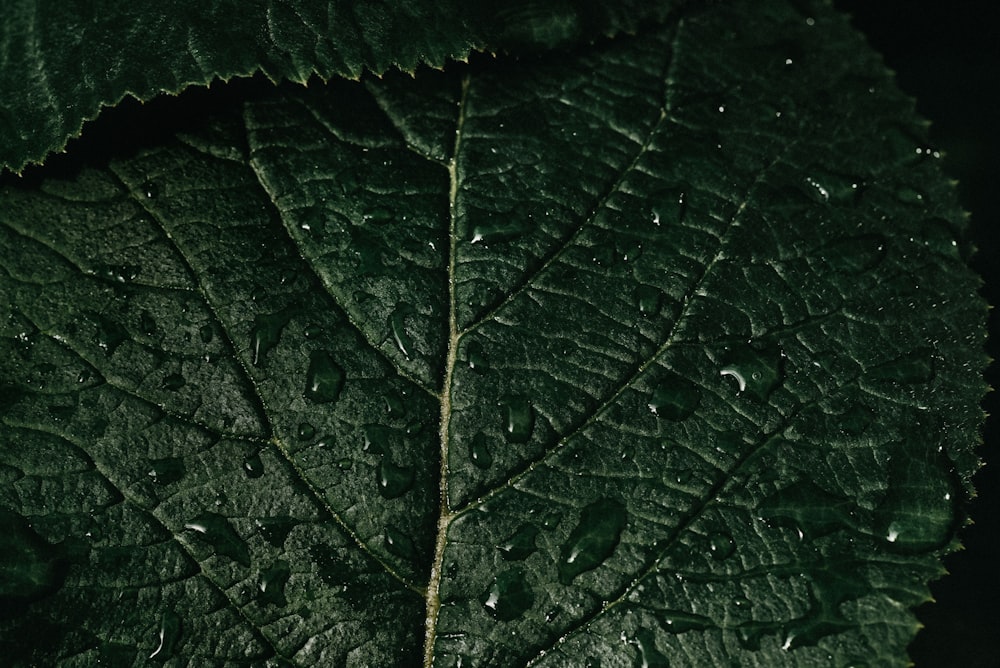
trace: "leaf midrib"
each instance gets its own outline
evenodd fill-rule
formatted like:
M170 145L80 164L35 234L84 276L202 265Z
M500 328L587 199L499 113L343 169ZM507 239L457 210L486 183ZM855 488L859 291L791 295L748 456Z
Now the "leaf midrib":
M455 279L457 232L457 201L460 181L458 164L466 114L470 76L467 72L462 80L453 151L448 165L449 183L449 250L447 279L449 295L448 331L449 335L445 368L440 395L441 408L439 422L440 457L439 468L439 512L435 548L426 595L424 666L430 668L433 664L438 615L440 611L440 588L444 555L447 545L447 529L456 515L451 509L448 490L449 433L451 421L451 396L452 378L457 358L457 350L460 337L457 326L457 308Z

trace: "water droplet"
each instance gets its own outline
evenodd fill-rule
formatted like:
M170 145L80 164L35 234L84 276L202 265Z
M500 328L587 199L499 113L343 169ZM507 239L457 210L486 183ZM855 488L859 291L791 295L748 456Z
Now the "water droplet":
M657 204L650 215L654 226L669 225L682 223L686 216L688 204L688 198L686 193L691 189L686 185L666 188L656 191L649 199Z
M893 550L903 553L920 553L942 547L950 540L956 521L956 508L961 496L959 486L951 464L943 453L930 449L924 453L904 453L894 458L890 473L890 489L874 512L875 533L888 543Z
M676 634L685 633L691 631L702 631L714 627L712 620L705 616L682 611L672 610L665 610L658 613L663 629L671 633Z
M669 662L666 656L659 651L655 645L655 635L653 631L649 629L640 629L636 634L636 644L639 654L638 659L635 664L637 668L669 668Z
M186 473L186 468L183 459L171 457L156 459L149 461L150 468L148 475L154 483L161 484L171 484L180 480Z
M733 538L730 534L723 532L716 532L708 535L708 542L709 550L713 559L721 561L726 559L734 553L735 549L735 542Z
M214 337L214 331L211 325L207 324L199 328L199 336L202 342L205 344L211 343Z
M413 340L406 331L405 322L406 317L416 314L414 307L408 304L401 304L394 309L389 318L389 324L393 339L397 347L406 359L410 359L415 350Z
M185 378L180 373L174 373L166 376L162 382L162 387L167 390L172 391L176 391L185 386L186 382Z
M66 560L66 544L51 545L19 514L0 507L0 573L4 573L0 585L0 608L6 612L17 612L21 606L54 593L63 585L69 564Z
M264 466L258 451L255 451L248 454L245 458L243 464L244 471L247 477L254 479L262 477L264 473Z
M142 184L141 189L147 199L154 199L159 196L160 190L159 185L152 181L147 181Z
M816 538L843 529L853 529L856 522L854 516L856 509L856 504L848 499L828 492L810 481L799 481L766 497L758 509L758 516L773 523L790 527L802 537Z
M364 222L381 223L389 222L395 219L396 217L390 209L383 207L375 207L364 214L363 217Z
M721 376L730 378L736 382L739 394L746 392L761 401L766 401L773 390L779 385L783 378L783 353L775 346L769 346L759 349L747 344L729 350L723 357L720 373Z
M262 572L258 581L259 601L263 604L272 604L283 608L287 603L284 592L285 587L291 572L289 562L282 560L278 560L269 568Z
M410 467L404 466L398 466L391 462L387 456L382 458L377 468L377 478L379 491L382 496L387 499L397 498L405 494L412 487L415 476L414 470Z
M695 384L675 374L669 374L660 381L654 390L647 405L650 410L656 415L663 418L676 421L687 419L696 409L701 399L701 391Z
M286 539L291 531L299 522L289 517L266 517L255 520L255 524L259 530L260 534L268 543L277 548L282 548Z
M330 353L317 350L310 353L310 361L306 376L306 384L304 395L309 400L319 403L329 403L337 400L343 387L345 376L343 369L334 361Z
M261 366L267 353L277 345L282 331L291 318L291 311L286 310L273 314L255 316L251 334L251 343L252 365Z
M192 531L213 548L215 554L225 556L246 567L250 566L250 554L247 545L237 533L227 518L215 513L205 512L185 524L184 528Z
M394 527L390 526L386 526L384 539L385 547L389 553L412 562L416 556L416 548L412 538Z
M843 273L859 274L870 270L877 266L885 257L887 244L884 238L879 235L869 234L845 238L825 245L817 250L817 254L825 260L835 271Z
M652 286L646 285L640 285L633 291L633 299L636 307L643 316L654 316L659 314L662 308L663 294L661 290Z
M525 443L530 439L534 424L534 410L527 398L519 395L513 395L504 398L500 404L503 409L504 427L504 434L507 441L511 443Z
M350 470L353 466L353 460L347 458L343 458L337 461L338 468L344 471Z
M493 464L493 457L485 435L481 433L475 436L470 445L470 458L474 465L482 469L487 469Z
M930 350L922 349L910 354L873 367L867 370L865 375L868 379L880 381L889 381L908 384L926 383L933 379L935 374L934 357Z
M488 361L483 350L483 345L478 341L474 340L465 345L463 361L467 363L469 369L478 373L484 373L489 370L489 366Z
M103 277L116 282L123 283L131 282L137 279L141 272L141 267L137 265L128 265L130 264L116 265L106 264L100 266L97 270L98 274Z
M116 322L100 314L93 314L98 324L96 344L103 350L107 356L111 356L123 342L130 338L126 329Z
M385 445L391 437L391 430L387 427L380 425L366 425L363 429L363 451L381 455L385 453L386 449Z
M838 416L839 425L842 432L849 435L861 435L870 425L874 419L874 414L871 409L860 405L854 405Z
M313 323L307 325L303 331L303 336L308 339L315 339L319 337L322 333L323 329L320 325Z
M383 274L386 269L382 260L383 251L382 244L377 236L362 228L353 225L349 230L351 241L350 248L358 260L357 273L362 276Z
M166 610L162 614L158 632L158 645L148 658L163 661L167 660L173 656L180 641L183 628L182 618L172 610Z
M926 204L926 197L919 191L910 187L902 187L896 191L896 196L899 201L905 204L914 205L921 205Z
M303 422L298 425L297 432L297 436L299 440L308 440L313 438L316 433L315 427L311 424L307 422Z
M600 565L611 556L627 523L627 513L625 507L619 502L612 499L602 498L588 505L582 509L579 523L572 531L567 541L562 547L560 560L558 565L559 579L563 585L569 585L575 577Z
M535 541L539 533L538 527L531 524L523 524L508 538L500 545L496 547L500 552L503 559L509 561L520 561L525 559L537 550Z
M502 222L481 224L473 227L470 239L471 244L482 244L487 247L492 244L511 241L530 231L533 227L530 219L517 219L512 217Z
M498 573L480 599L482 604L492 616L501 621L511 621L518 618L534 605L534 593L526 578L525 572L520 567Z

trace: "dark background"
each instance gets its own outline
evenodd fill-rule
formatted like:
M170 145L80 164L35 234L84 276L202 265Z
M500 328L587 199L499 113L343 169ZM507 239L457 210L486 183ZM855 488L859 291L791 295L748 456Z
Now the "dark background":
M945 154L944 167L949 176L958 179L959 198L972 215L972 233L978 252L972 263L985 282L981 292L992 305L1000 305L1000 170L996 169L1000 154L1000 30L996 25L996 0L956 0L934 3L897 0L834 0L835 6L853 16L852 21L896 73L898 85L916 99L919 113L932 121L931 140ZM982 405L989 414L980 453L987 465L974 477L978 493L969 510L974 525L965 528L961 536L966 549L944 559L950 576L931 585L936 602L918 608L918 617L925 626L909 648L917 668L957 667L990 668L1000 667L1000 392L991 392ZM1000 359L1000 308L990 312L988 353L992 359ZM991 387L1000 387L1000 371L994 363L986 374Z

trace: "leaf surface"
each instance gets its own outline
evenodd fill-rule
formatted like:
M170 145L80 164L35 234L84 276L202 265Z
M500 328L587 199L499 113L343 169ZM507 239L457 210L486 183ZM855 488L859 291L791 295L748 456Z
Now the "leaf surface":
M4 525L2 649L17 662L278 663L340 665L704 665L903 664L919 604L952 542L974 467L985 310L964 261L963 218L910 106L843 19L824 7L735 3L704 8L634 36L535 59L456 64L438 71L250 92L164 142L49 169L4 185L0 232L4 314L0 518Z
M139 5L50 2L45 0L11 0L5 3L0 25L0 167L20 171L28 164L42 161L50 152L63 150L67 140L79 134L84 121L95 117L103 106L113 106L127 95L146 101L163 92L176 94L188 86L262 73L272 80L305 82L312 76L358 78L365 70L380 74L396 67L411 72L421 64L439 68L451 59L465 60L473 49L535 51L635 29L646 22L662 21L686 0L667 0L655 3L567 0L551 3L523 0L505 4L419 1L378 2L286 0L234 2L175 0Z

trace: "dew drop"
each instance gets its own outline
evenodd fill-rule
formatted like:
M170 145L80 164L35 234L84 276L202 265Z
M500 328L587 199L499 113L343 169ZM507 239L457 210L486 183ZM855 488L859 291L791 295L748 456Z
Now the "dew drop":
M896 191L896 196L899 201L905 204L914 205L919 205L926 204L926 197L919 191L910 187L902 187Z
M470 445L470 458L473 464L481 469L487 469L493 464L493 458L486 435L481 433L475 436Z
M523 524L509 537L500 545L497 546L502 558L507 561L520 561L525 559L536 551L537 547L535 541L539 533L538 527L531 524Z
M384 540L387 551L391 554L409 561L413 561L416 556L416 548L412 538L396 528L392 526L386 526Z
M639 653L638 659L635 663L637 668L669 668L669 661L666 656L657 649L655 645L655 635L651 629L640 629L636 634L636 638L635 642Z
M177 373L166 375L162 382L162 387L167 390L172 391L178 391L186 385L186 380L181 374Z
M502 571L493 580L490 585L480 598L482 604L491 615L501 621L512 621L523 615L534 603L534 593L526 578L525 572L519 568Z
M0 608L4 613L17 612L21 605L44 598L60 589L64 582L69 564L66 560L66 541L62 544L51 544L31 526L25 518L0 506L0 571L4 577L0 581Z
M165 610L161 617L158 633L158 645L148 658L163 661L167 660L173 656L180 641L183 628L182 618L175 612L171 610Z
M817 250L817 254L824 259L831 268L840 273L860 274L869 271L877 266L885 258L887 243L881 235L867 234L850 237L825 245Z
M909 554L929 551L944 546L951 537L956 521L956 507L960 499L960 490L947 457L935 451L930 451L923 455L895 457L890 474L890 488L884 499L875 510L874 521L876 534L886 541L892 550Z
M397 498L405 494L412 487L415 476L414 470L410 467L404 466L398 466L391 462L387 457L383 457L377 468L377 479L379 492L384 498L389 499Z
M383 274L386 269L383 263L383 249L377 237L366 230L358 227L351 227L349 232L351 239L350 248L358 260L357 273L362 276Z
M647 405L651 412L660 417L671 420L677 421L685 419L695 412L701 398L701 391L695 384L675 374L669 374L658 383L651 396Z
M392 311L389 320L389 324L392 336L396 346L406 359L410 359L414 351L414 342L407 332L405 325L405 319L409 316L413 315L417 312L412 305L406 304L401 304Z
M810 481L799 481L766 497L758 508L758 516L775 524L789 527L798 533L800 537L817 538L842 529L853 529L856 523L854 516L856 505L847 498L828 492Z
M319 337L322 333L323 329L320 325L313 323L306 325L303 331L303 336L308 339L315 339Z
M251 330L251 361L254 366L262 366L265 355L277 345L282 331L291 318L291 313L287 311L283 311L273 314L255 316L253 326Z
M102 315L96 315L98 327L96 344L103 350L107 356L111 356L118 348L121 344L129 338L127 330L116 322Z
M465 361L469 369L478 373L486 373L490 368L481 343L475 340L470 342L465 346L463 362Z
M155 459L149 461L150 469L147 474L154 483L163 485L175 483L181 479L186 473L186 467L182 458L168 457L167 458Z
M99 267L97 273L102 276L113 281L121 283L125 283L133 281L138 278L142 270L140 266L127 264L117 265L106 264Z
M205 512L185 524L184 528L192 531L213 548L215 554L225 556L244 566L250 566L250 557L249 550L246 544L239 536L227 518L215 513Z
M297 437L301 440L308 440L313 438L316 433L315 427L311 424L307 422L303 422L298 425L297 432Z
M243 469L248 478L254 479L262 477L264 474L264 467L259 452L254 452L250 453L244 458L243 465Z
M646 285L640 285L633 291L633 300L636 307L642 315L649 317L658 315L662 307L663 293L658 289L652 286Z
M866 431L874 419L874 414L871 409L860 405L854 405L838 416L839 427L842 432L849 435L859 435Z
M329 352L317 350L310 353L310 361L306 376L306 383L304 395L307 399L317 403L329 403L337 400L343 387L345 375L343 370L333 359Z
M734 553L735 549L735 542L733 538L730 534L723 532L716 532L708 535L708 544L710 553L713 559L720 561L726 559Z
M503 399L500 405L503 409L504 433L506 440L511 443L525 443L530 439L534 424L534 410L527 398L519 395L511 395Z
M470 239L470 244L480 244L487 246L495 243L508 242L518 238L532 229L531 220L511 218L502 222L481 224L473 227Z
M392 211L384 207L375 207L363 215L364 222L381 223L389 222L395 219L395 216Z
M736 383L738 394L746 393L761 401L766 401L771 393L783 380L783 353L775 346L770 346L759 349L747 344L729 350L723 357L722 364L719 372L721 376L730 378Z
M255 520L255 523L259 530L260 534L268 543L277 548L282 548L286 539L292 530L299 522L289 517L266 517Z
M142 184L141 189L147 199L156 199L160 193L160 189L157 183L151 181L147 181Z
M199 328L199 336L202 342L205 344L211 343L214 337L214 331L211 325L207 324Z
M661 624L663 629L671 633L676 634L685 633L691 631L702 631L713 627L714 625L711 619L705 616L687 612L674 610L665 610L660 613Z
M282 560L278 560L272 566L261 573L258 581L259 601L263 604L272 604L282 608L287 604L284 591L291 572L289 562Z
M935 377L935 369L934 358L930 350L922 349L912 353L868 369L865 374L868 379L882 381L896 382L906 384L927 383Z
M627 523L627 513L625 507L619 502L612 499L602 498L582 508L580 520L561 549L561 554L558 566L559 580L564 585L568 585L580 574L598 567L611 556Z

